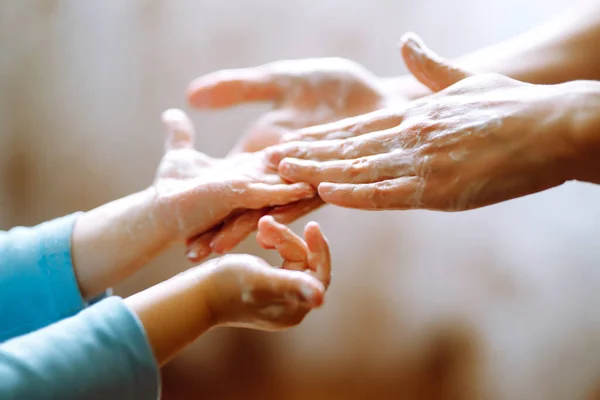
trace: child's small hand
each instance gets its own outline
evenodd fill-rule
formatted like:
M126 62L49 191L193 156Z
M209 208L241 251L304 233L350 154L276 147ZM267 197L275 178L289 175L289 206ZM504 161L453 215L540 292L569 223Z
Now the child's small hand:
M155 211L152 216L156 222L173 234L174 239L185 239L203 232L219 224L234 210L257 209L270 206L286 204L314 196L314 190L309 184L287 184L279 176L275 170L271 170L265 161L263 153L245 153L222 159L214 159L194 149L194 127L184 111L173 109L164 112L162 118L167 130L167 137L164 156L159 167L153 187L156 192Z
M311 222L305 226L305 241L294 234L285 226L275 222L272 217L264 217L259 222L258 242L265 248L275 248L284 259L282 267L272 267L262 259L249 255L229 255L214 259L134 295L126 299L126 303L138 317L144 328L157 361L162 366L186 346L194 341L206 331L216 326L243 327L271 331L284 329L299 324L311 310L322 305L325 291L329 285L331 276L329 248L318 224Z
M276 249L284 260L282 267L272 267L260 258L248 255L228 255L207 262L196 271L207 279L203 287L206 292L207 304L217 325L226 326L244 327L265 330L278 330L296 325L301 322L310 310L322 304L325 291L329 285L331 276L329 248L318 224L313 222L306 225L304 233L306 242L292 232L285 226L274 221L272 217L264 217L260 220L257 239L263 247Z

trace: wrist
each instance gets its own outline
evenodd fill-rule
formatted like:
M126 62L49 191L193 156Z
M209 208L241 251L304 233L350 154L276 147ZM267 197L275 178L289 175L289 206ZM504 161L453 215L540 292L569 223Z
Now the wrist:
M594 81L572 81L560 85L566 94L564 98L566 103L560 105L567 108L568 126L566 130L569 142L573 148L573 163L574 167L573 178L582 181L600 183L600 82Z
M207 284L207 275L199 268L194 268L127 298L126 303L137 315L143 326L157 361L162 366L188 345L195 341L198 337L215 326L214 320L206 300L207 296L205 288Z
M145 210L144 214L148 225L153 234L160 237L166 246L170 246L179 240L181 235L181 231L176 214L171 210L176 209L176 200L175 196L161 196L156 187L153 185L139 192L141 196L140 209Z

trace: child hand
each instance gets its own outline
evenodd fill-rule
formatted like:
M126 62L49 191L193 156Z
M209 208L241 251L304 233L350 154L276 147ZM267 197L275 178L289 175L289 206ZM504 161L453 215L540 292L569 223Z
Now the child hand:
M274 221L272 217L264 217L259 222L258 242L264 247L276 249L284 260L282 267L272 267L260 258L245 254L229 255L214 259L134 295L126 299L126 303L138 317L143 326L157 361L162 366L185 347L211 328L217 326L241 327L272 331L284 329L299 324L310 310L322 306L324 294L330 282L331 277L329 248L318 224L311 222L305 226L305 241L294 234L285 226Z
M220 223L234 210L257 209L275 205L283 205L314 196L314 189L307 184L287 184L278 176L277 171L271 170L265 161L263 152L241 154L223 159L214 159L194 149L194 128L187 115L180 110L172 109L163 113L162 118L167 130L165 154L160 164L153 187L156 193L152 218L173 234L174 239L184 239L204 232Z
M317 223L313 222L307 224L304 231L305 241L293 233L289 228L274 221L272 217L266 216L259 221L258 242L265 248L276 249L284 260L282 267L272 267L262 259L248 255L228 255L209 261L196 271L206 277L206 284L202 285L206 295L207 303L216 324L222 326L242 327L272 331L286 328L299 324L311 309L320 307L331 278L331 263L328 245Z

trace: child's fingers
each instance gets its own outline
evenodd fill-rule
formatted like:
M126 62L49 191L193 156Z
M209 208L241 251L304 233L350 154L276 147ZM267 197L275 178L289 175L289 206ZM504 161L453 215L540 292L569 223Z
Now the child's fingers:
M273 216L277 222L284 223L290 223L319 208L320 207L325 204L317 195L315 197L297 202L277 207L274 208L269 214Z
M207 232L196 238L190 241L187 245L187 249L186 256L188 260L195 263L203 260L208 257L212 253L210 245L211 241L218 231L217 230L213 230Z
M165 141L165 150L168 151L181 148L193 148L195 135L193 124L187 115L182 110L176 109L171 109L164 111L161 117L167 132L167 137Z
M315 222L310 222L306 225L304 233L307 245L309 250L308 257L308 266L314 272L316 276L323 284L326 288L330 285L331 279L331 259L329 247L327 240L322 233L319 224Z
M304 265L307 261L308 248L302 239L291 231L288 227L277 222L270 216L265 216L260 219L258 224L259 232L258 238L268 246L273 247L273 245L280 255L288 264L283 266L295 266L297 262L302 263L300 268L304 270Z
M276 248L274 238L263 231L259 230L256 234L256 239L258 244L263 248L267 250L273 250Z
M283 270L284 269L291 270L305 271L307 266L307 262L306 260L298 261L291 261L285 260L282 265Z
M264 208L256 210L249 210L240 215L234 217L225 222L225 223L218 233L214 236L210 245L214 252L221 254L231 250L243 240L252 232L256 229L259 219L268 212L271 208Z
M312 307L320 306L323 302L325 289L322 283L314 277L299 271L294 271L272 268L269 273L269 286L272 290L273 295L278 299L282 298L289 301L295 299L306 303Z

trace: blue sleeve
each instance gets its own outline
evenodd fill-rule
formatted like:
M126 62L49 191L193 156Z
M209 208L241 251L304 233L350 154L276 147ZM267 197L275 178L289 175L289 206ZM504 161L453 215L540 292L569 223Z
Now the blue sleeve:
M0 342L19 335L30 332L77 313L86 306L78 287L71 260L71 235L77 213L29 228L19 227L6 232L0 232Z
M26 335L12 339L0 345L0 398L8 400L15 399L123 399L155 400L160 396L160 382L159 369L152 353L142 325L135 314L127 308L122 299L115 297L110 297L84 310L75 316L68 318Z

